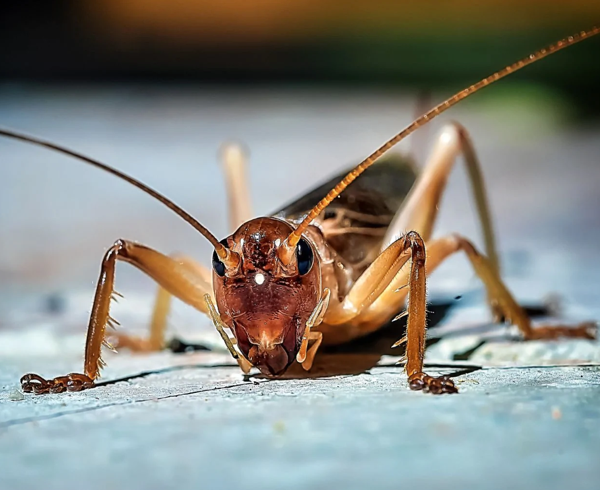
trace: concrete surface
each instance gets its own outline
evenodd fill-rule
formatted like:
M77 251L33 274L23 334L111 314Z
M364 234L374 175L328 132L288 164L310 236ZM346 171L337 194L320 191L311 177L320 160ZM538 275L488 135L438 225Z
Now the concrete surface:
M213 368L192 368L143 377L76 394L27 397L20 401L8 401L8 389L1 394L0 417L1 487L8 489L122 488L137 489L181 488L316 488L495 488L597 489L600 478L600 369L596 367L486 369L458 377L460 395L436 397L408 391L399 368L377 367L368 374L322 379L244 382L236 368Z
M510 341L511 329L489 325L483 293L463 257L455 257L431 277L430 295L463 296L436 332L448 334L428 351L427 362L447 365L440 373L464 372L464 365L484 368L458 376L460 395L437 397L408 391L402 371L388 357L352 375L268 381L256 378L245 381L226 355L207 319L176 303L168 332L213 346L214 352L179 355L164 353L148 356L107 354L106 385L81 393L36 397L18 392L18 377L31 370L49 376L80 370L85 327L101 255L117 237L137 239L160 250L185 252L208 264L209 247L171 214L135 190L63 157L0 140L0 489L152 488L449 488L598 489L600 480L600 343L580 341L523 344ZM413 108L409 98L386 94L285 92L167 91L145 88L48 90L1 87L0 124L54 140L118 166L174 198L220 236L227 233L222 184L215 158L219 142L232 137L244 140L252 150L251 184L256 213L264 213L367 153L408 122ZM599 206L600 202L600 132L597 125L575 128L555 113L523 106L522 101L492 113L476 103L459 107L449 117L462 121L473 133L489 188L506 282L521 302L537 304L550 293L560 297L559 321L600 320ZM144 331L155 287L139 273L126 266L118 268L117 287L126 297L113 313L127 331ZM460 166L452 176L441 210L437 235L458 231L480 242L464 172ZM474 348L468 361L457 363L452 358Z

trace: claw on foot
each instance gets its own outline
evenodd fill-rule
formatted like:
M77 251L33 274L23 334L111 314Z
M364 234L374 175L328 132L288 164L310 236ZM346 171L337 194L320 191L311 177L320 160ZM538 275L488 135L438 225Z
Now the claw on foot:
M458 393L458 390L453 381L448 376L432 377L422 372L420 373L416 373L410 376L408 380L409 386L411 390L418 391L422 390L427 393L438 394L447 394Z
M86 375L77 373L71 373L67 375L48 380L36 374L31 373L23 376L20 381L22 390L27 393L41 394L54 393L61 393L66 391L73 392L80 391L94 387L94 381Z

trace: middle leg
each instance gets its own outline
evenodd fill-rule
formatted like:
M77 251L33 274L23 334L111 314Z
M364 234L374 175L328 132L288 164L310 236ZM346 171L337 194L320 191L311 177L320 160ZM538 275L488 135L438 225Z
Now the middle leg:
M144 337L134 336L118 331L113 332L110 339L113 346L117 349L128 349L134 352L154 352L162 350L165 346L165 334L168 321L168 317L171 307L172 295L166 289L159 285L155 301L150 324L150 331L148 337ZM196 277L198 282L202 284L203 291L211 291L211 278L210 271L193 259L185 256L172 256L172 260L179 264L181 267ZM202 310L204 314L209 310Z

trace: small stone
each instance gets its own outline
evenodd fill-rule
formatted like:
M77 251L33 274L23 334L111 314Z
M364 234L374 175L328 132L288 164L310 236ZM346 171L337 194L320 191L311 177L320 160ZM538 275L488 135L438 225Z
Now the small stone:
M25 397L23 393L19 390L18 389L13 391L9 394L9 400L14 401L21 401L25 399Z

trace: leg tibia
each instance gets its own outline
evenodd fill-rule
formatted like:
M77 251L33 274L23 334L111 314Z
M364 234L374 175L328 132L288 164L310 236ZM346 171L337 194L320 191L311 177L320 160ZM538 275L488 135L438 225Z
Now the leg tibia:
M246 162L247 158L245 151L240 145L230 143L223 146L221 154L229 207L229 216L230 228L233 233L240 225L252 218L252 214L251 203L246 170L247 164Z

